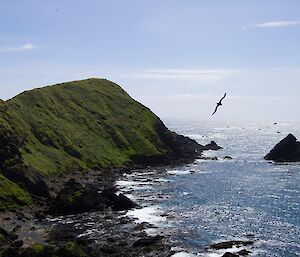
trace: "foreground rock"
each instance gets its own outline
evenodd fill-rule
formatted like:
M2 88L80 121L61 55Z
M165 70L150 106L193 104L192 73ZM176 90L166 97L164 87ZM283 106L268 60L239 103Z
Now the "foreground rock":
M295 136L291 134L289 134L289 135L278 143L264 158L264 159L268 160L272 160L278 162L295 162L300 161L300 142L298 142Z
M53 203L49 209L50 214L60 215L75 214L91 211L98 211L110 207L114 210L127 210L136 207L137 205L127 197L121 193L117 195L117 190L115 187L105 188L100 194L96 187L92 185L83 185L75 180L76 179L72 179L67 182L62 190L58 194Z
M73 242L68 242L58 246L54 246L47 244L36 244L36 243L30 246L22 248L18 247L15 247L11 246L4 249L1 253L1 257L48 257L52 256L71 257L88 257L89 255L77 244Z

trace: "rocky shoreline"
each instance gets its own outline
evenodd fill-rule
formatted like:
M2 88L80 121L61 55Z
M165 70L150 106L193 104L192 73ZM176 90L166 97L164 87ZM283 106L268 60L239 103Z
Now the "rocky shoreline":
M120 178L133 172L141 172L143 180L152 180L151 176L166 174L166 166L148 166L135 164L129 167L94 170L75 170L43 179L43 184L47 185L47 196L41 196L33 195L34 204L14 211L0 211L0 257L25 257L30 256L39 257L58 256L81 257L88 256L92 257L101 256L129 257L142 256L157 256L164 257L171 256L177 252L172 250L172 245L167 236L162 234L148 235L145 230L156 227L152 224L147 222L137 223L134 218L125 215L128 210L140 207L136 203L119 191L115 183ZM187 156L173 161L173 166L191 162L196 158ZM206 145L206 149L217 150L222 148L213 143ZM155 171L154 175L144 174L145 170ZM142 199L142 203L147 203L147 199Z
M126 257L143 256L172 256L170 241L165 237L160 235L150 236L144 230L153 226L148 223L136 223L134 219L126 216L126 210L135 207L134 205L123 208L116 208L112 205L103 207L98 210L82 209L77 211L69 209L69 212L63 212L61 213L53 211L55 200L50 201L41 198L37 198L37 203L34 207L12 212L1 212L0 215L2 233L14 236L6 236L6 239L1 241L0 247L3 251L1 257L16 256L49 256L64 252L62 256L122 256ZM99 195L108 189L115 189L115 181L125 173L131 173L130 169L117 169L113 172L105 170L101 171L90 171L87 176L87 173L76 172L53 178L48 183L51 190L51 196L56 199L63 190L72 182L72 189L76 183L88 188L97 188ZM117 193L118 197L123 193ZM65 249L69 249L68 254Z
M165 257L174 256L180 256L182 249L171 241L169 228L164 231L151 222L138 221L127 213L129 209L154 205L151 196L136 199L134 205L123 208L116 208L111 204L92 211L87 205L87 210L75 210L66 205L69 210L65 210L61 213L54 211L53 207L59 198L60 193L64 192L66 198L82 188L87 188L87 192L96 188L100 196L108 189L111 194L128 195L132 189L126 184L127 178L137 183L141 190L144 185L162 181L166 184L165 176L169 174L165 171L179 166L158 166L139 169L116 169L112 172L107 170L95 171L89 171L88 175L84 172L76 172L53 178L47 182L51 191L52 201L45 203L44 199L39 198L40 205L20 211L0 214L0 227L7 232L13 236L5 244L2 240L1 248L5 250L0 257L17 256L23 257L30 256L38 257L59 256L80 257L89 256L93 257L100 256L114 257L157 256ZM222 256L245 256L252 252L241 247L239 252L231 253L225 250L234 247L252 245L254 241L248 240L246 241L224 241L207 246L208 253L215 249L223 251ZM170 217L170 213L165 213L161 217ZM64 191L71 186L72 193ZM165 195L157 197L169 197ZM57 210L62 210L60 206Z

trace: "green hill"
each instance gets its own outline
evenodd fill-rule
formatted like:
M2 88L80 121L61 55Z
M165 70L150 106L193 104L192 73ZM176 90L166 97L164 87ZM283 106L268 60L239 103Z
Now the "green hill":
M118 167L135 164L162 164L181 159L193 159L197 154L196 150L200 149L196 142L187 138L175 134L167 129L158 117L147 108L134 100L122 89L114 83L104 79L89 79L85 80L63 83L25 92L6 102L0 101L0 171L6 177L32 193L44 195L46 192L40 192L42 186L41 177L76 169L94 169L110 167ZM27 197L24 203L28 203ZM0 194L2 188L0 183Z

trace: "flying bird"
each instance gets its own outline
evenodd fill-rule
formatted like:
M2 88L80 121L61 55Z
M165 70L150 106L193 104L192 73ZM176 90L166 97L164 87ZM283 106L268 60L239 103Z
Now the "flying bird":
M211 114L214 115L215 114L218 108L218 107L222 105L222 101L226 96L226 92L222 98L221 98L217 104L217 105L213 113Z

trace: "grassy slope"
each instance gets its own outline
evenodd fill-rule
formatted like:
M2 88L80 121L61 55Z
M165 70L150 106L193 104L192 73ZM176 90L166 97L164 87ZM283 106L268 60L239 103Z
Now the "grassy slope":
M88 80L75 81L37 89L25 92L6 102L0 100L0 172L7 177L7 172L29 169L44 175L48 175L74 169L83 168L119 167L148 156L150 160L169 155L174 157L183 155L178 153L174 144L181 146L185 144L180 141L180 137L169 132L160 121L149 109L132 99L127 93L114 83L103 79L86 79ZM13 207L17 204L26 204L31 202L29 194L0 174L0 207ZM171 137L173 145L169 144ZM5 194L1 193L7 190Z
M31 196L24 190L19 187L19 186L5 178L4 176L0 174L0 210L11 210L23 205L26 205L31 203Z
M15 114L15 127L19 127L18 133L26 138L26 143L21 149L22 156L26 164L45 174L60 172L76 167L88 168L115 166L120 166L130 161L130 157L134 155L150 156L163 154L168 151L159 138L155 129L158 118L145 107L132 99L117 85L104 79L89 79L87 80L70 82L25 92L10 100L6 103L10 109L10 112Z

